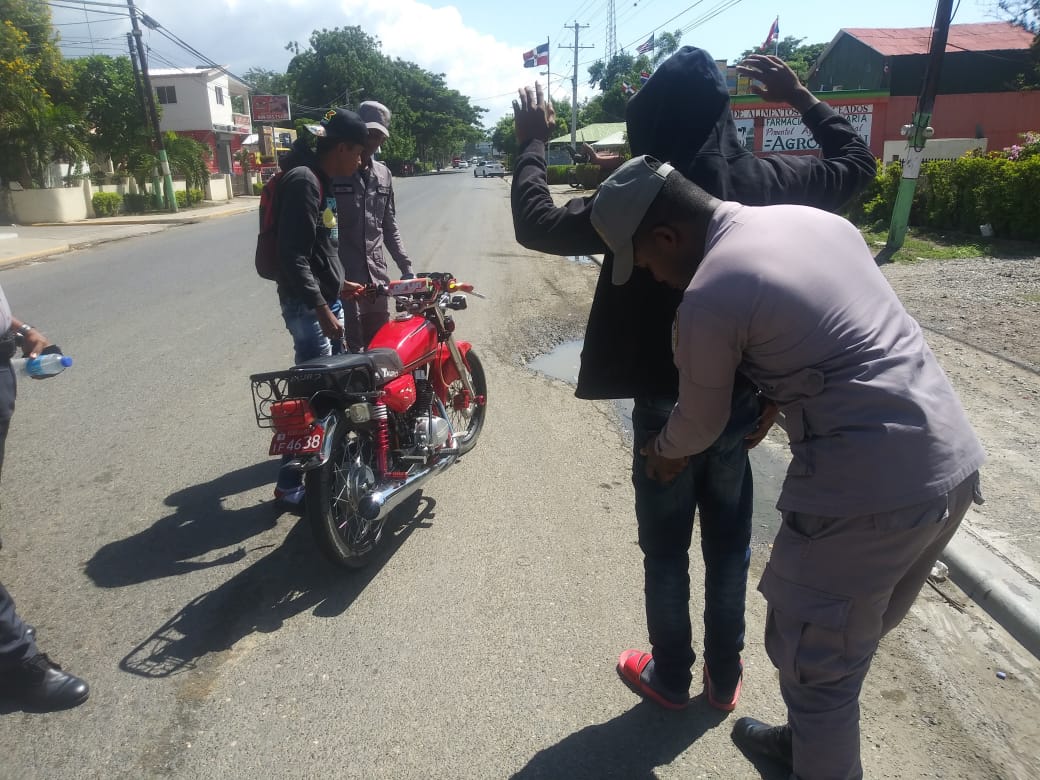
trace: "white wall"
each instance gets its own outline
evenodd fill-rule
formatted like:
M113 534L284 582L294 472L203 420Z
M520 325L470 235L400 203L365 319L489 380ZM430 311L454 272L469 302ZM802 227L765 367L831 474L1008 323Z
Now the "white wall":
M80 186L67 188L38 189L11 191L10 196L15 219L18 224L30 224L42 222L72 222L86 219L88 214L84 189Z
M153 88L174 86L176 92L177 104L156 104L161 109L160 126L161 131L212 130L214 125L232 125L233 114L227 74L200 72L196 74L156 75L151 78ZM217 104L216 87L222 89L224 105Z

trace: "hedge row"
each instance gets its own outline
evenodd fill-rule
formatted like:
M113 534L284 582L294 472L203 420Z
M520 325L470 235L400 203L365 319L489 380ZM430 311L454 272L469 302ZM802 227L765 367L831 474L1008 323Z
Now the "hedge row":
M987 155L967 155L958 159L930 161L923 163L910 213L910 225L937 230L952 230L978 235L981 225L990 224L996 237L1040 242L1040 155L1014 159L992 153ZM900 162L894 162L880 168L874 181L847 209L847 217L858 223L888 222L891 217L902 172Z
M150 195L138 192L139 193L127 193L122 196L123 211L130 214L154 211L153 201ZM198 189L185 190L187 191L176 190L174 194L178 208L186 208L200 203L205 198L205 193Z
M547 167L547 178L548 184L570 184L571 170L575 172L577 179L577 184L584 189L595 189L606 176L598 166L590 164L579 164L577 165L553 165Z
M91 201L94 212L96 217L104 217L114 215L119 211L123 201L123 196L118 193L97 192L93 195Z

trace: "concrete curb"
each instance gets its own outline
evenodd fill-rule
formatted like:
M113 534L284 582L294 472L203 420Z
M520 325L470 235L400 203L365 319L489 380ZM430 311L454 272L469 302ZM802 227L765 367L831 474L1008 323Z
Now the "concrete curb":
M949 567L952 580L975 602L991 616L1035 657L1040 658L1040 588L1020 571L989 549L963 526L940 557Z
M75 248L72 244L55 244L54 246L46 249L36 250L9 257L0 257L0 267L21 263L66 253Z
M31 227L110 226L119 226L157 224L168 225L193 224L203 221L255 211L258 207L258 202L247 206L207 213L193 214L182 216L162 216L135 218L98 218L70 223L59 223L53 222L31 223Z

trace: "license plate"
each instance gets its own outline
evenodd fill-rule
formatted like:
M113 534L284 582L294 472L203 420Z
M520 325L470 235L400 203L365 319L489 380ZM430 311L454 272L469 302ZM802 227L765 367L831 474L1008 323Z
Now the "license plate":
M314 453L320 451L324 437L324 429L320 426L314 426L308 431L296 434L276 433L272 440L269 455L300 455Z

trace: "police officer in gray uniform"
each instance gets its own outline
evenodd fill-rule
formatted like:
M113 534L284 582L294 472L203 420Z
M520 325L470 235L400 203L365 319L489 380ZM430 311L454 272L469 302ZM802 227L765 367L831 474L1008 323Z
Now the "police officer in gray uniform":
M64 709L84 702L89 697L89 687L85 681L64 671L36 648L35 629L27 624L17 615L13 598L0 582L0 697L17 700L26 709L45 711ZM16 381L11 362L16 350L16 342L21 341L24 356L34 357L51 344L46 337L30 325L13 317L6 297L0 288L0 470L2 466L6 440L15 405Z
M397 222L392 177L387 165L375 159L375 154L388 137L391 113L385 105L374 101L364 101L357 110L368 129L368 140L362 158L362 166L353 176L339 178L334 181L339 223L339 254L348 281L364 284L385 284L391 280L386 253L392 256L403 278L411 278L413 274L411 261L404 247ZM347 343L353 352L368 346L375 333L389 320L389 301L385 296L367 297L343 302Z
M666 483L682 471L686 459L710 446L722 429L738 370L781 407L792 457L777 506L784 516L759 586L768 604L764 645L778 673L789 724L774 727L746 717L736 722L732 738L744 748L784 762L797 780L859 780L862 776L859 743L859 694L881 637L902 620L973 501L981 502L978 472L985 455L956 394L925 341L919 324L909 315L878 268L858 229L839 216L804 206L751 207L715 199L667 165L644 156L627 162L601 186L593 203L592 224L614 254L613 284L627 284L634 266L646 268L658 281L684 292L673 326L673 357L680 379L679 396L664 428L644 446L647 476Z

